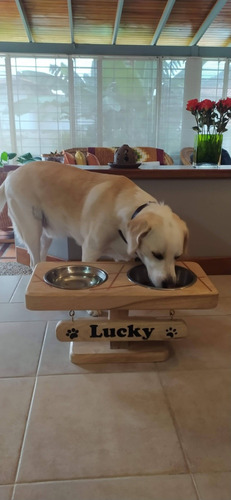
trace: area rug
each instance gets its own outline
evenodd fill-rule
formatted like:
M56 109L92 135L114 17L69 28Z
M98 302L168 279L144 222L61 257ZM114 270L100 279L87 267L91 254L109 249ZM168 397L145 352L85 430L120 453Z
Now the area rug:
M27 275L32 273L32 269L28 266L15 262L6 262L4 263L0 262L0 276L3 275Z

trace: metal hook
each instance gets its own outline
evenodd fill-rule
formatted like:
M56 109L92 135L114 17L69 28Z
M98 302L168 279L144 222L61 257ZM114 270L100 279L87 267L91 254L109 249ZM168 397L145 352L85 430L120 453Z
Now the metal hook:
M175 314L175 309L174 311L173 309L169 311L170 317L170 318L172 321Z
M70 310L69 313L70 318L71 316L72 322L74 321L75 311L74 310Z

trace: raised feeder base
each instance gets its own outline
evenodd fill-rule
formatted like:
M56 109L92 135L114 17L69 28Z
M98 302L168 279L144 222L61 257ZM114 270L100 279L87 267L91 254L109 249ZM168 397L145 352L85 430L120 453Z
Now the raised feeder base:
M129 311L123 310L110 310L108 319L104 318L80 319L69 321L60 321L56 327L56 335L58 340L62 342L73 339L70 348L70 358L71 362L76 364L99 363L136 362L157 362L164 361L168 358L170 353L169 344L166 340L172 340L181 338L187 336L187 325L183 320L177 319L173 319L169 314L169 318L146 318L142 316L129 316Z
M120 343L120 346L115 342L101 342L93 345L88 342L80 342L78 343L72 342L70 348L70 361L75 364L82 365L80 364L103 363L133 363L162 362L168 359L170 352L168 342L150 341L144 345L144 342L134 342Z
M70 343L70 358L72 362L77 364L98 363L156 362L165 361L169 356L170 351L169 344L187 335L187 325L182 319L175 319L174 312L178 309L209 309L215 307L218 301L218 291L198 264L191 262L183 262L179 264L196 275L196 279L191 286L173 289L158 289L141 286L130 281L127 276L127 272L134 266L135 262L121 263L99 261L95 263L82 263L66 262L67 266L79 265L100 267L108 276L107 280L97 286L80 290L66 289L60 289L45 282L44 276L48 271L57 266L56 262L45 262L37 265L29 282L26 293L26 307L31 310L63 310L67 311L97 309L108 310L108 318L98 317L71 319L59 322L56 328L56 333L58 340ZM161 318L151 317L144 314L144 310L166 310L166 316ZM142 316L129 315L129 311L142 311Z

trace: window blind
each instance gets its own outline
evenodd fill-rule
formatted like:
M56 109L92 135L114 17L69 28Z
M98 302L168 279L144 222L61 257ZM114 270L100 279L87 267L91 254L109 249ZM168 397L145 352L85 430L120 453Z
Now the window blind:
M52 151L65 149L77 146L119 146L126 143L132 146L152 146L162 148L179 164L181 147L192 146L192 135L193 117L188 116L185 121L185 100L197 97L201 99L209 98L216 100L222 97L231 96L231 60L219 59L201 59L201 72L197 73L193 72L186 78L187 59L152 57L108 57L104 56L90 57L18 56L1 54L0 59L0 116L1 150L14 151L19 155L29 152L36 156ZM224 147L230 151L231 127L224 135ZM190 95L186 88L190 78ZM200 95L194 95L194 89L199 89Z

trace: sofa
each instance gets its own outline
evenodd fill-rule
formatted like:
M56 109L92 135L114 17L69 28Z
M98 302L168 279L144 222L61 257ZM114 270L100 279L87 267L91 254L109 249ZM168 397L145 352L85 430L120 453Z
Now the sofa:
M100 165L106 165L109 163L113 163L114 159L114 154L118 147L77 147L63 150L62 154L64 158L64 163L69 164L85 164L94 167L99 168ZM159 161L161 165L171 165L174 163L172 159L163 149L151 147L138 147L136 146L131 148L135 150L137 162L150 162ZM7 206L6 204L0 216L0 229L5 229L13 225L8 215ZM0 179L0 184L3 182L6 176L6 172L1 172ZM52 155L43 155L46 160Z
M194 148L192 147L186 147L181 150L180 155L181 163L184 165L192 165L193 161L193 154ZM230 154L226 150L222 148L221 153L221 165L230 165L231 163L231 159Z
M92 166L106 165L109 163L113 163L115 151L117 150L117 147L74 147L76 148L67 149L63 151L64 157L64 163L79 164L84 164ZM161 165L173 165L173 160L163 149L151 147L144 147L132 146L136 154L137 162L150 162L159 161Z

